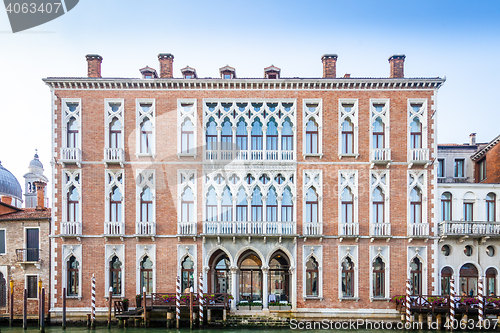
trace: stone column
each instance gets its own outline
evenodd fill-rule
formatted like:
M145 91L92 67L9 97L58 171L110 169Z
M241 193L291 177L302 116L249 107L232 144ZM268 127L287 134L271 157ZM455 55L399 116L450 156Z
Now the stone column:
M291 286L290 291L289 300L292 306L292 310L296 311L297 305L297 283L296 270L295 266L291 266L289 269L290 278L292 283L292 288ZM319 284L318 287L319 289Z
M231 293L233 297L230 308L231 308L231 312L237 311L236 310L236 305L239 300L239 298L237 286L237 276L238 268L234 266L230 266L231 278Z
M268 298L269 300L268 291L268 281L269 267L267 266L262 266L263 282L263 294L262 292L263 298L263 309L268 309Z

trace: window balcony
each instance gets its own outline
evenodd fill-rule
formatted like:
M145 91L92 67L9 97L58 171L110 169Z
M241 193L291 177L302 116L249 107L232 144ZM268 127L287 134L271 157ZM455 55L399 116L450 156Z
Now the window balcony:
M389 165L392 160L391 159L391 149L387 148L382 148L384 149L372 149L370 152L370 162L372 163L372 167L375 164L385 164Z
M310 236L308 237L314 236L323 236L322 223L314 222L304 222L303 225L303 232L304 236Z
M105 148L104 151L104 157L103 161L108 165L109 164L119 164L123 169L124 157L124 150L121 148Z
M250 236L254 235L263 236L296 236L296 222L283 222L279 221L267 222L236 222L214 221L203 223L203 233L206 235L231 235Z
M179 222L178 225L178 235L187 236L196 236L197 232L197 223L195 222Z
M489 237L500 237L500 222L478 221L444 221L439 223L439 235L442 237Z
M28 248L30 249L16 249L16 262L19 263L36 263L40 262L40 249L32 248Z
M379 237L384 237L391 236L391 224L389 223L371 223L370 226L370 236L374 238Z
M219 162L236 160L243 161L293 161L295 158L295 154L293 150L266 150L268 151L260 150L246 150L242 151L238 150L207 150L205 153L205 159L209 161L221 161Z
M104 236L107 237L122 237L124 234L124 223L122 222L105 222L104 225Z
M408 156L408 161L410 164L409 168L410 167L414 164L422 165L423 164L427 166L431 161L429 159L430 150L426 148L421 148L423 149L409 149Z
M63 166L66 164L75 164L79 167L81 167L82 156L81 151L79 148L61 148L60 153L60 157L59 162L63 164Z
M340 233L339 231L340 236L345 237L359 237L359 224L357 223L341 223L340 226Z
M154 222L137 222L136 225L136 237L154 237L156 234L156 223Z
M409 223L408 226L408 236L410 237L414 237L416 238L421 237L425 238L429 236L429 224L427 223Z
M80 222L61 222L61 230L60 235L64 237L80 237L82 234L82 227Z

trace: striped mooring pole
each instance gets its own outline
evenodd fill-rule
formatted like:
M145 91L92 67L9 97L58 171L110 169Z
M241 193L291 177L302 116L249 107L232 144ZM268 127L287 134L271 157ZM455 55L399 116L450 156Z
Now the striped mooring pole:
M483 306L484 306L483 287L483 280L480 278L478 281L478 296L479 304L478 315L479 327L482 327L482 324L484 320L484 310Z
M203 278L202 273L200 273L199 282L199 295L198 299L199 309L199 323L201 329L203 327L204 319L204 306L203 287Z
M176 282L176 328L179 329L180 327L180 298L181 290L180 279L177 275Z
M95 293L95 277L93 273L92 277L91 286L91 325L93 329L95 326L95 308L96 308L95 304L96 300Z
M410 283L410 279L407 279L406 284L406 299L405 303L406 317L406 323L409 323L411 318L411 302L410 298L411 292Z
M450 283L450 327L453 327L453 325L455 318L455 287L454 280L455 279L451 278Z

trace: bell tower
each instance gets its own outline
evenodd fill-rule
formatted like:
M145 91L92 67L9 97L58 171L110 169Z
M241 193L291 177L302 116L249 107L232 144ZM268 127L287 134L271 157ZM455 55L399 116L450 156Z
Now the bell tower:
M25 208L37 208L37 191L34 182L39 181L47 183L48 179L43 174L44 170L43 165L40 161L36 150L33 160L29 163L29 171L23 176L25 179L25 189L24 193L25 199ZM45 203L45 207L48 207L48 200L47 191L45 191L44 199Z

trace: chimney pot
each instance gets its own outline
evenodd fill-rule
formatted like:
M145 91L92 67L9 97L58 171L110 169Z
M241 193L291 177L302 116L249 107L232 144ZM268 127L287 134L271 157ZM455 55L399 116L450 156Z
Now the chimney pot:
M37 199L37 203L36 210L41 210L45 209L45 198L44 191L46 184L46 183L40 181L36 181L33 183L36 187Z
M173 78L173 64L174 56L170 53L161 53L157 55L160 63L160 78Z
M338 56L337 54L324 54L321 59L323 64L323 78L336 78L336 63Z
M476 133L471 133L469 136L469 144L472 145L476 145Z
M395 55L394 55L389 58L390 68L390 78L404 78L404 67L405 55L403 54L397 54Z
M101 78L101 70L102 56L95 54L89 54L85 56L88 64L88 77L95 78Z

